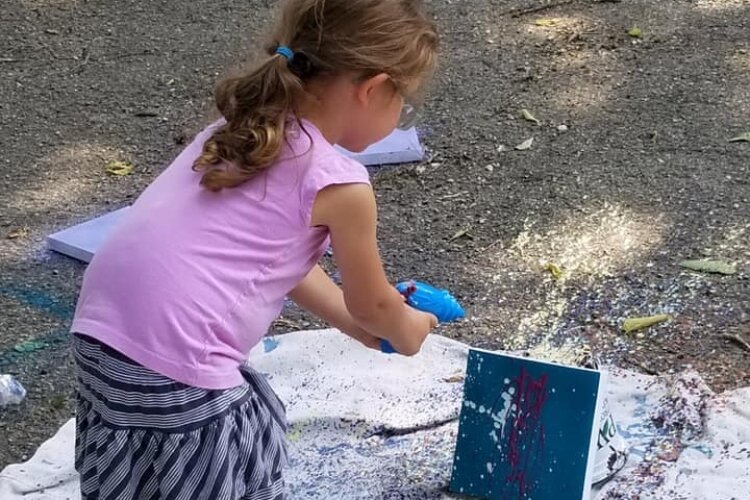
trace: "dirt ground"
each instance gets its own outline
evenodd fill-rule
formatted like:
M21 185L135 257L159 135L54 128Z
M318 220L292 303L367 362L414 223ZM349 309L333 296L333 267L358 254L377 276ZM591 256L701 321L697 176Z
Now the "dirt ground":
M750 4L745 0L625 0L621 1L432 0L428 2L443 35L443 64L426 103L419 131L430 155L422 164L383 169L374 176L381 212L382 254L393 281L415 277L451 289L468 309L468 320L439 331L479 347L531 350L542 357L590 350L605 361L657 375L695 366L716 391L750 384L750 143L727 141L750 130ZM25 403L0 411L0 466L25 459L72 414L73 378L66 336L84 266L44 250L46 234L130 203L208 119L212 86L224 70L242 59L269 18L269 3L261 0L162 1L4 0L0 20L0 163L0 373L14 373L30 391ZM677 266L683 258L721 258L737 266L738 273L729 276L694 273ZM624 318L669 313L672 320L639 333L623 334ZM315 320L290 309L276 325L276 332L316 326ZM134 175L119 177L105 173L110 161L133 162ZM541 123L524 120L520 110L528 109ZM533 136L529 150L513 149ZM637 26L640 38L627 34Z

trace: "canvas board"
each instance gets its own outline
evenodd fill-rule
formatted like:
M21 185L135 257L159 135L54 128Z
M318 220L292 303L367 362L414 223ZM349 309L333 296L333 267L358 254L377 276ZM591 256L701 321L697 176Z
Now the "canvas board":
M116 226L118 222L125 214L129 207L122 208L52 234L47 237L47 246L52 250L89 264L96 251Z
M538 360L471 348L468 359L466 379L451 480L451 492L495 500L589 500L603 386L602 373L596 370L560 365Z

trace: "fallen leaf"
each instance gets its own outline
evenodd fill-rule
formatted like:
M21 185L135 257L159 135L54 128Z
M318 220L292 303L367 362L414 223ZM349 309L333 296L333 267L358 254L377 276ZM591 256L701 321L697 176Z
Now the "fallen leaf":
M732 142L750 142L750 132L746 132L746 133L740 135L729 140L730 144Z
M457 372L457 373L448 377L441 379L444 381L442 382L451 383L457 383L461 382L465 380L465 375L461 372Z
M522 151L531 149L534 139L533 137L526 140L520 144L515 147L516 150Z
M631 27L627 32L628 35L634 38L642 38L642 31L640 28L636 27Z
M29 231L28 228L24 227L23 228L19 228L11 231L7 236L7 239L17 239L22 238L28 235Z
M538 126L541 122L538 119L531 114L527 109L522 109L521 112L522 117L526 120L532 122L536 123Z
M302 433L301 429L294 429L293 431L289 432L286 438L288 442L292 442L293 443L297 441L302 438Z
M451 242L463 237L466 237L471 238L471 236L469 233L469 228L459 229L456 233L455 232L452 236L448 241Z
M21 353L28 353L37 351L43 349L47 347L47 343L42 341L28 341L23 343L15 345L14 348L15 351Z
M545 18L540 18L542 19L538 19L533 23L537 26L544 27L549 27L554 26L559 23L557 19Z
M106 171L113 175L119 176L123 176L131 174L133 170L133 165L127 162L117 161L112 161L106 165Z
M564 274L562 270L557 264L551 262L546 264L545 269L545 270L549 271L552 276L555 280L559 280L563 277L563 273Z
M719 260L699 259L701 260L687 260L680 262L679 266L689 269L700 272L712 273L730 275L735 274L737 271L735 266Z
M664 314L647 317L630 318L625 320L622 327L624 332L628 333L647 328L656 324L670 320L671 316Z

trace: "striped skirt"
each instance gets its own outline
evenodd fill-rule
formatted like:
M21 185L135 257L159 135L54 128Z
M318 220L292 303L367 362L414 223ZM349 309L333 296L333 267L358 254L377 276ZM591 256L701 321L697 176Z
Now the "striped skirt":
M285 433L286 425L284 408L262 375L247 367L241 367L246 383L241 386L225 390L207 390L182 384L148 369L90 337L75 334L72 341L77 370L78 389L75 464L80 476L82 500L116 500L167 499L184 500L282 500L284 487L282 471L286 463Z

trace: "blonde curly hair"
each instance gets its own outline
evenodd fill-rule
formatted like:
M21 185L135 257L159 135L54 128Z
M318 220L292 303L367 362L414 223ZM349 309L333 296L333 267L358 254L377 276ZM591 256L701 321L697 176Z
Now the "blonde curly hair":
M317 77L351 72L365 78L386 72L397 86L405 88L413 82L425 81L436 65L438 38L434 24L426 17L421 0L287 0L283 6L279 20L265 48L266 55L245 74L228 78L218 84L215 93L216 106L227 122L218 128L206 142L193 168L202 174L201 184L209 190L215 191L238 186L270 167L280 154L289 120L294 119L306 91L306 83ZM295 53L291 59L277 52L278 47L288 47Z

